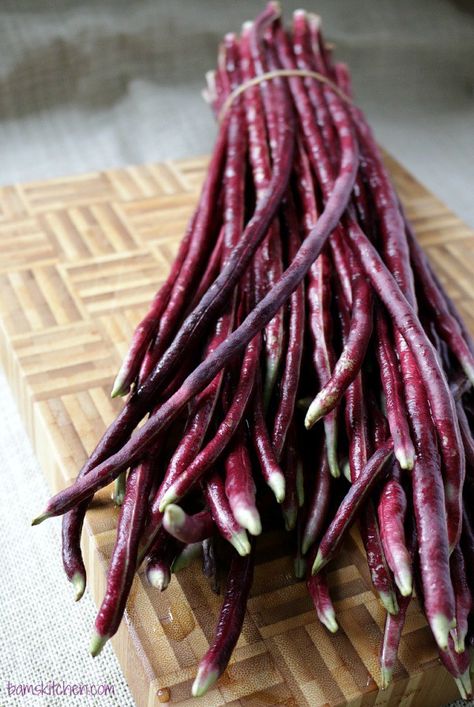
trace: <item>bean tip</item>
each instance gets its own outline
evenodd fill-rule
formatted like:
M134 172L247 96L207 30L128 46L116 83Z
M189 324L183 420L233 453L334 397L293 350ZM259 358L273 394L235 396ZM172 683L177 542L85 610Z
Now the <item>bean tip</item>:
M327 454L328 464L330 473L333 478L339 478L341 475L341 471L338 460L336 451L334 450L330 451L328 448Z
M296 579L300 580L304 578L306 571L306 559L300 556L297 556L294 561L294 572Z
M237 551L240 556L245 556L249 554L251 549L250 543L247 536L246 531L242 529L242 530L232 534L232 535L229 541Z
M281 16L282 12L281 3L277 0L270 0L270 2L268 2L268 6L269 10L271 8L275 15L275 19Z
M31 523L31 526L35 526L40 524L45 520L52 516L51 515L51 514L47 512L44 512L33 519Z
M455 652L459 654L464 653L465 649L465 636L459 634L457 629L451 629L451 635L453 640Z
M470 674L470 669L468 668L465 673L455 679L455 681L462 699L466 700L472 698L472 686Z
M393 673L393 669L383 665L381 668L381 679L380 686L382 690L387 689L390 684L392 680Z
M86 582L84 574L80 572L76 572L71 579L71 583L73 587L75 594L75 602L79 601L82 597L84 593L86 585Z
M123 504L125 496L126 486L126 475L122 472L114 481L114 483L112 495L112 499L115 505L119 507Z
M126 380L126 379L122 372L120 371L115 380L112 389L110 396L112 398L121 397L125 395L129 392L130 387Z
M311 404L308 409L305 417L304 424L307 430L311 429L321 417L321 411L318 399L318 397L316 397Z
M219 676L219 673L217 669L210 669L205 665L201 665L198 669L197 674L192 686L192 693L193 697L202 697L217 680Z
M409 471L413 469L415 458L415 452L413 447L406 448L398 448L395 451L395 455L401 469Z
M438 613L433 616L429 622L434 637L437 644L441 650L447 650L448 646L450 629L452 623L444 614Z
M294 18L306 18L307 14L307 12L306 10L301 8L298 8L294 10L293 15Z
M273 492L278 503L282 503L285 498L285 479L282 473L276 471L269 476L268 481L268 485Z
M330 465L329 468L331 477L336 479L340 478L341 474L341 471L339 466L336 461L336 465Z
M159 508L160 513L164 513L168 505L173 504L179 499L177 495L174 490L172 485L165 493L161 501Z
M184 569L190 565L202 552L202 542L189 543L176 558L173 562L171 569L172 573L176 573Z
M238 506L234 511L234 516L238 523L252 535L255 536L260 535L262 531L262 526L260 516L256 507L248 506Z
M109 635L102 635L95 631L91 639L89 650L92 657L98 656L109 639Z
M303 507L305 500L304 477L304 470L302 462L299 460L297 465L296 474L296 493L298 505L299 508Z
M285 527L288 532L293 530L295 528L297 519L297 508L291 507L292 508L283 509L283 513L285 525Z
M405 568L395 574L395 581L399 590L401 595L405 597L411 596L413 589L412 573L409 568Z
M303 555L306 555L312 543L312 542L311 538L307 535L305 534L302 541L301 546L301 551Z
M342 472L347 481L352 482L350 464L349 460L345 460L343 464L342 465Z
M324 613L319 616L321 622L331 633L335 633L338 631L339 627L336 619L335 612L333 607L329 607L325 609Z
M380 601L387 612L391 615L395 616L399 613L399 609L396 597L395 592L391 591L379 591L378 593Z
M312 570L312 575L316 575L324 565L325 564L326 564L324 556L322 554L321 550L318 550L317 554L313 563Z
M474 387L474 368L471 364L470 361L463 361L462 364L465 373L472 386Z
M307 15L310 26L315 30L319 30L321 25L321 16L315 13L311 12L310 11Z
M184 525L186 518L185 512L183 511L181 507L173 503L170 503L164 507L163 525L168 532L181 528Z
M171 578L170 572L163 568L154 567L146 571L147 580L151 586L155 588L161 592L165 590L168 586L170 582Z
M302 398L299 398L296 403L296 408L301 411L306 413L308 409L312 402L312 398L306 397Z

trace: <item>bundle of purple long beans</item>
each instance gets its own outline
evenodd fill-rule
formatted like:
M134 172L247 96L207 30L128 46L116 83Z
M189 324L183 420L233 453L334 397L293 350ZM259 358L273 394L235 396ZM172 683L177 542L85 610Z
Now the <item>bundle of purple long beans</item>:
M295 574L306 581L320 621L332 632L338 628L325 573L352 523L358 519L373 587L387 613L380 659L382 688L391 680L408 603L415 589L445 666L455 678L463 698L471 692L468 648L474 641L472 595L474 588L474 347L468 333L419 246L399 202L366 119L353 102L348 67L334 62L316 16L297 10L289 30L283 26L278 5L271 2L256 20L245 24L240 35L226 34L219 49L217 70L209 73L206 96L218 120L218 135L200 198L170 273L138 327L114 385L113 395L128 395L121 412L104 435L72 486L54 496L37 522L63 513L63 558L65 571L80 598L87 580L79 543L84 517L95 492L115 479L116 500L122 502L104 598L98 614L90 652L95 656L120 625L135 572L143 561L150 584L164 591L172 574L201 554L207 576L228 575L215 638L198 669L192 693L201 696L223 673L241 630L252 580L257 537L282 525L295 536Z

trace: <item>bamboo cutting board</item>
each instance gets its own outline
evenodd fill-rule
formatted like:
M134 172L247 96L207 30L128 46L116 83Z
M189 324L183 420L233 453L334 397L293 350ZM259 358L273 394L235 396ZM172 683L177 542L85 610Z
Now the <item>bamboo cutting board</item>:
M110 387L135 326L167 272L197 196L208 160L200 158L3 188L0 192L0 347L3 364L37 454L53 492L69 483L122 403L109 399ZM135 578L123 625L112 642L138 707L170 703L185 705L309 706L364 705L442 705L457 697L454 683L439 663L427 625L413 602L407 616L393 687L379 693L378 655L384 614L372 592L366 564L357 535L353 534L328 574L341 630L333 637L319 624L304 585L292 579L292 563L282 546L263 540L245 627L230 665L216 687L203 698L192 700L190 690L198 661L208 647L220 603L196 565L176 577L163 595L148 586L142 573ZM474 233L391 159L387 159L402 200L431 261L473 331ZM87 516L83 542L89 581L96 603L103 595L107 563L113 546L117 512L110 501L110 489L103 489Z

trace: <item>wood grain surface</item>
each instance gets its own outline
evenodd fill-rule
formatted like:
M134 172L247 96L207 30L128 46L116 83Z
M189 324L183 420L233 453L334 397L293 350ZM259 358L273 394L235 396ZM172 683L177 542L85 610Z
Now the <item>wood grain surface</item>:
M52 492L69 484L122 403L109 397L111 385L134 328L166 274L194 204L207 162L205 157L4 188L0 190L0 350L5 370ZM385 692L379 691L378 653L384 616L372 590L360 539L353 532L338 561L330 566L329 578L341 630L333 637L319 624L304 585L293 580L292 563L283 544L263 540L244 629L228 669L216 687L202 699L191 699L190 690L198 661L208 647L220 602L196 565L182 572L162 595L148 586L141 572L134 582L125 618L113 644L138 707L167 703L209 707L220 705L365 705L442 705L457 697L454 683L440 664L428 628L415 603L409 609L393 686ZM396 185L423 246L471 330L473 331L474 233L390 158L386 158ZM90 588L97 603L101 600L117 517L108 489L101 490L87 516L83 541Z

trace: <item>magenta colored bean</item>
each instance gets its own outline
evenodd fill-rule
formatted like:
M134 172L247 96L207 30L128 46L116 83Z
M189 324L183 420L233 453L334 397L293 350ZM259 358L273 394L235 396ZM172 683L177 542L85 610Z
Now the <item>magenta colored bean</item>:
M311 266L308 276L307 300L308 310L308 323L311 335L313 347L312 362L321 387L329 380L335 361L335 355L332 343L331 290L330 286L331 272L331 263L325 249ZM297 144L296 159L296 169L298 193L303 211L303 222L306 235L313 229L318 217L315 190L309 162L300 139ZM335 410L327 414L324 421L327 454L332 475L336 477L340 475L337 453L337 411ZM333 234L329 242L333 242L335 234Z
M356 272L352 276L352 309L351 322L342 353L335 365L330 378L325 384L309 407L305 420L305 425L308 429L338 405L348 387L356 377L362 366L372 331L372 298L370 290L364 276Z
M394 575L395 581L402 596L412 596L412 562L406 544L404 527L407 504L405 492L399 480L392 477L386 481L381 491L378 506L378 515L381 539L387 562Z
M107 575L107 584L105 593L95 621L95 629L90 648L92 655L96 656L102 649L109 638L115 634L121 621L137 565L138 546L145 519L146 507L153 469L153 463L147 461L130 470L127 481L125 497L120 512L116 540Z
M386 402L386 412L391 435L394 441L394 453L403 469L412 469L414 462L414 448L409 429L407 411L398 359L394 350L394 345L390 338L389 328L382 310L378 308L376 314L376 353L379 366L381 380Z
M249 139L249 157L253 173L257 203L264 198L271 180L272 169L270 160L277 158L278 132L276 124L275 97L275 88L271 83L263 82L258 86L250 87L244 93L244 98ZM260 261L259 276L257 282L258 301L267 293L282 274L282 249L278 218L270 225L269 231L256 254L256 258ZM266 353L266 366L264 388L264 407L268 406L280 365L283 341L283 311L280 310L266 327L264 340ZM247 81L265 72L267 68L259 41L255 41L255 33L244 27L241 40L242 78Z
M302 553L306 554L319 537L326 522L327 513L329 505L331 485L330 478L330 473L327 455L323 446L320 456L317 460L315 470L315 483L312 497L306 513L302 542Z
M414 468L411 472L413 503L417 532L419 561L424 597L424 607L431 629L440 648L445 649L448 643L449 632L455 621L455 603L449 565L449 544L443 483L440 471L440 460L436 438L425 393L420 384L418 369L413 369L411 376L406 378L405 383L408 409L411 417L413 437L416 452ZM416 409L416 415L411 413Z
M111 396L125 395L135 381L149 346L155 335L161 318L168 304L173 287L178 278L190 248L196 217L196 212L191 220L186 233L180 244L177 256L172 265L169 275L154 297L146 315L135 329L130 346L115 380L112 391Z
M186 513L178 506L171 504L165 509L163 520L163 528L173 537L185 544L190 544L203 541L212 535L214 525L210 513L206 510L190 515Z
M240 555L247 555L250 551L250 545L245 531L234 517L226 495L224 483L218 472L212 472L202 483L204 495L213 520L223 538L233 545Z
M451 548L457 544L461 530L462 487L465 473L464 456L461 452L461 442L458 422L451 393L440 366L436 352L426 335L415 313L375 249L355 223L350 223L347 231L348 237L361 264L374 289L386 307L392 318L396 327L400 329L416 364L419 376L419 382L423 383L430 406L432 419L438 432L444 465L446 498L448 513L448 526ZM418 415L417 409L410 407L407 393L407 406L414 425L413 417Z
M331 600L326 574L323 569L323 571L309 577L307 581L307 587L320 621L331 633L335 633L338 629L334 607Z
M161 527L146 557L146 566L145 573L149 584L160 591L164 591L169 585L171 578L171 568L175 559L183 549L184 545L171 536Z
M465 559L461 549L458 545L452 553L450 559L450 567L454 593L455 603L456 627L452 630L452 635L454 642L456 652L461 653L465 650L465 639L468 632L468 618L473 606L472 595L468 583L466 575Z
M253 535L259 535L261 531L261 522L259 513L256 506L256 489L253 477L252 463L247 447L247 440L241 425L232 441L224 458L225 482L225 492L234 517L240 525Z
M281 465L284 472L285 482L285 496L282 503L282 511L286 530L291 531L296 527L299 503L298 496L298 467L299 461L296 446L296 433L294 424L292 423L288 430L282 455Z
M426 256L417 241L410 224L405 221L411 259L418 283L421 287L426 300L434 315L437 329L453 353L457 358L470 381L474 386L474 355L470 350L468 345L464 339L463 334L458 322L452 315L444 298L431 274Z
M250 430L252 441L259 464L262 475L265 481L272 490L278 502L281 503L285 497L285 478L275 454L268 431L263 412L263 402L261 386L260 372L256 373L256 382L253 399L251 425Z
M450 674L454 677L462 699L468 699L472 697L472 687L470 675L470 665L471 661L469 651L465 650L461 653L457 653L455 649L453 640L450 636L448 647L444 650L439 650L439 655L443 664Z
M393 441L390 439L375 452L365 466L358 478L354 480L352 485L342 502L337 512L320 542L318 552L313 565L313 573L318 572L336 553L341 543L345 533L368 494L393 452Z
M253 578L254 558L254 552L246 557L233 556L225 591L224 600L221 608L213 642L199 665L197 675L193 684L192 691L193 696L198 697L204 695L224 671L241 632L248 598Z
M289 305L289 316L287 326L288 337L287 341L285 362L281 377L272 433L272 443L277 460L279 459L283 449L287 433L293 417L299 382L304 340L305 320L305 287L303 281L291 294ZM298 229L298 223L293 200L289 194L283 210L283 216L285 228L285 238L288 244L288 261L291 262L296 255L301 242Z
M311 234L305 239L292 263L270 293L259 302L242 323L217 349L190 374L181 387L137 432L119 451L95 467L93 474L80 479L71 488L57 495L48 505L46 511L37 522L53 514L59 514L107 483L141 454L152 438L177 415L184 405L200 390L243 348L282 305L304 277L324 245L327 238L338 222L346 204L354 182L358 162L357 147L354 142L352 132L345 121L335 116L335 124L340 138L342 157L338 177L326 206ZM234 263L228 265L221 273L229 280L227 268L235 275ZM271 204L278 192L276 188L268 197ZM115 433L111 430L105 437L115 437ZM292 164L291 155L286 155ZM219 294L226 292L224 287ZM116 423L120 432L120 424ZM153 383L150 390L155 388Z

